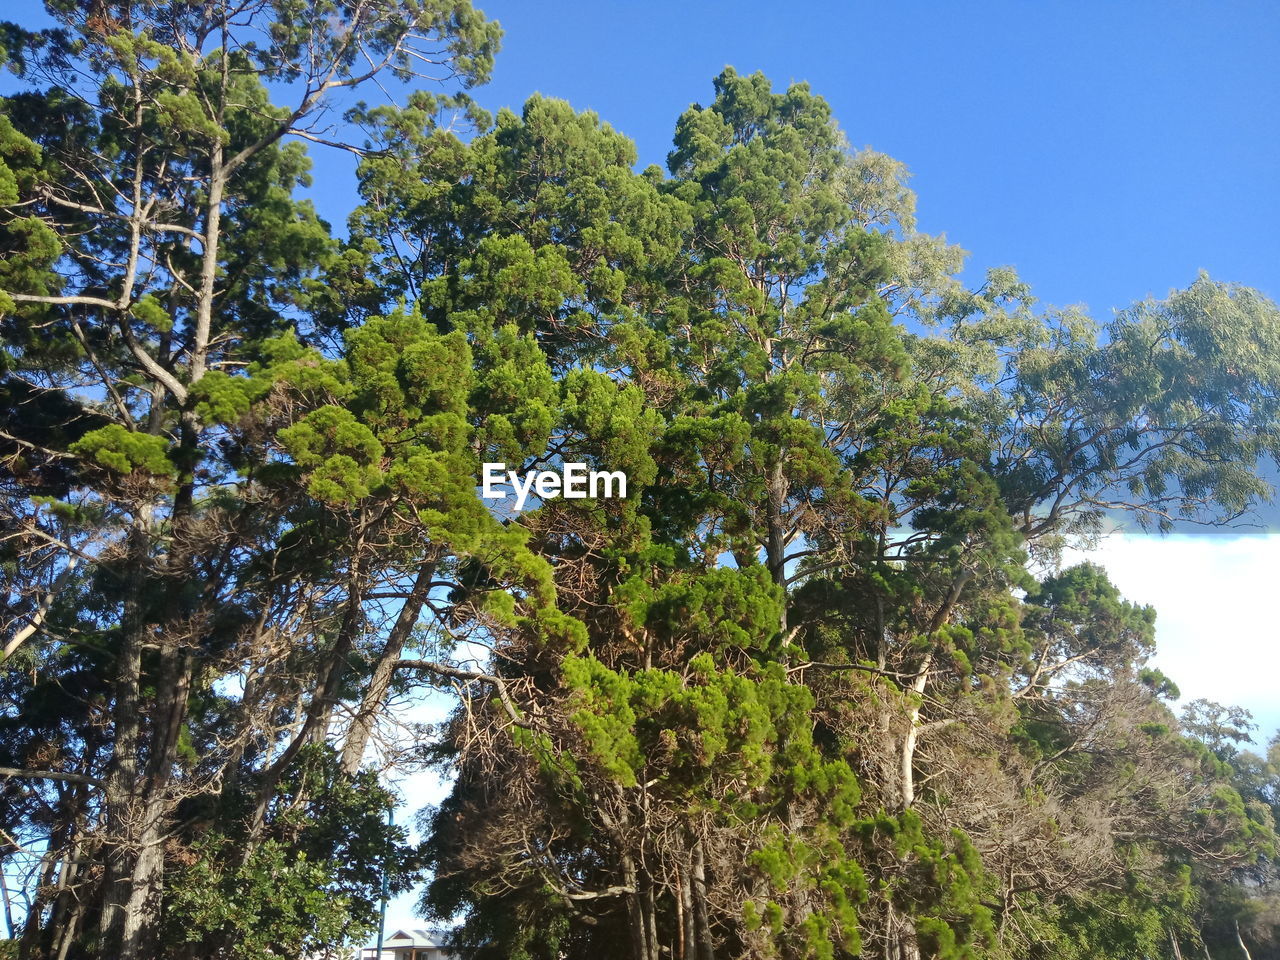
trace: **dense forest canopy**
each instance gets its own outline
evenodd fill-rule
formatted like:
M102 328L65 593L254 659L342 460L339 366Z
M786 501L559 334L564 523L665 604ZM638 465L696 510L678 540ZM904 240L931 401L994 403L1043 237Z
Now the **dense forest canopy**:
M906 169L887 155L850 148L825 101L801 82L779 91L763 74L720 73L708 100L678 117L667 167L638 170L634 144L599 118L543 96L490 117L463 92L489 75L501 32L465 0L47 0L56 29L0 24L0 57L23 88L0 102L0 579L0 834L12 955L29 960L298 957L336 953L372 930L380 896L426 880L421 906L470 958L737 958L1091 958L1275 956L1280 947L1276 870L1280 751L1250 753L1248 714L1201 700L1175 715L1175 681L1151 668L1155 612L1124 600L1099 566L1058 563L1116 510L1147 526L1228 521L1271 495L1260 475L1280 454L1280 309L1256 291L1201 276L1165 299L1140 302L1103 325L1081 311L1043 308L1012 269L991 270L976 290L961 284L962 251L917 229ZM571 463L627 474L626 498L545 499L516 514L478 496L482 463L548 469ZM313 149L356 152L359 202L340 240L301 198ZM389 823L384 773L433 767L453 777L450 796L421 816L424 843ZM408 722L404 706L445 691L457 708L439 729ZM366 98L338 119L335 97Z

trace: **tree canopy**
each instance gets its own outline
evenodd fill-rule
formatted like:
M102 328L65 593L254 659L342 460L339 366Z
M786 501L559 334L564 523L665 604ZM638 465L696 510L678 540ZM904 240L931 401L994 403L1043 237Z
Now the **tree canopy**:
M874 150L852 150L820 95L728 69L677 121L667 167L638 170L634 144L595 115L540 96L490 117L464 93L489 74L501 31L464 0L251 0L49 3L57 29L0 28L0 56L24 87L0 102L0 580L4 592L0 702L0 859L26 899L10 933L19 958L258 958L334 953L371 931L380 895L426 881L420 906L469 958L681 960L1137 957L1275 949L1280 756L1246 751L1252 719L1240 709L1197 700L1177 715L1175 682L1151 668L1156 613L1125 600L1100 567L1059 563L1117 512L1147 526L1229 522L1272 494L1261 472L1280 457L1280 309L1256 290L1208 278L1098 323L1080 310L1042 307L1011 267L990 271L976 290L961 283L962 250L917 228L906 168ZM518 514L479 497L482 463L534 470L574 463L627 474L626 498L536 498ZM314 149L357 153L357 203L341 238L297 195ZM448 799L420 814L421 842L389 823L385 773L434 767L453 778ZM411 707L430 694L454 698L447 724L416 724ZM351 89L368 98L335 120L333 97Z

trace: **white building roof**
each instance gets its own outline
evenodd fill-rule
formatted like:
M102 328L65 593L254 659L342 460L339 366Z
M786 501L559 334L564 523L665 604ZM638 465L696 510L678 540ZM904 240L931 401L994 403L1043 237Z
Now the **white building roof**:
M398 930L390 936L384 939L384 947L445 947L443 936L424 929L409 929L407 930Z

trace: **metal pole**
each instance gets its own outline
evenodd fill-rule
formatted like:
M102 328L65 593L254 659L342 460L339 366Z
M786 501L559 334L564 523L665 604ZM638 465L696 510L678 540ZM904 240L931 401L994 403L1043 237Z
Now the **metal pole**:
M381 898L377 944L374 960L382 960L382 952L384 936L386 911L389 893L388 862L391 850L391 840L389 836L388 841L387 855L383 862ZM388 828L394 825L394 806L388 812Z

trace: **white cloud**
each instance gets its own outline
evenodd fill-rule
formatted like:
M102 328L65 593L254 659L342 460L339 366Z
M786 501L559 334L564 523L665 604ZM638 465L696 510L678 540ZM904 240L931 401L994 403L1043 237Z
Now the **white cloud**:
M1152 662L1177 683L1185 701L1202 698L1248 708L1259 724L1255 740L1263 745L1280 726L1280 697L1276 688L1280 669L1280 622L1276 617L1275 600L1280 588L1280 535L1252 535L1233 537L1210 535L1159 536L1114 533L1092 552L1071 552L1064 563L1090 559L1104 567L1127 600L1152 605L1157 611L1157 652Z

